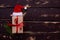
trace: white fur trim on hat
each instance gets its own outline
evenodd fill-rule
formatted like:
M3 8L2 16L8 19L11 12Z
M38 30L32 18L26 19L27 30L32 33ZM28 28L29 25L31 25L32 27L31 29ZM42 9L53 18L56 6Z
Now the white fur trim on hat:
M12 16L22 16L24 14L21 12L13 12Z

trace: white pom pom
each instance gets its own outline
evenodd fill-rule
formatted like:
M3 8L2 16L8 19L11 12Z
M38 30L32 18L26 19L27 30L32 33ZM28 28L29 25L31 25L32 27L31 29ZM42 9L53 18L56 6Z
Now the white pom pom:
M27 9L27 7L24 7L24 9Z

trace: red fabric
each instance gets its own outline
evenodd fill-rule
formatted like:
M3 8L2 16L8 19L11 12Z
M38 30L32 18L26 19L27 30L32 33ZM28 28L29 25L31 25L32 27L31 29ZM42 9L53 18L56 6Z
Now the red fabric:
M8 26L20 26L20 29L23 25L24 27L23 22L19 24L12 24L8 23Z
M14 8L14 12L22 12L22 10L24 7L25 6L19 5L17 4Z

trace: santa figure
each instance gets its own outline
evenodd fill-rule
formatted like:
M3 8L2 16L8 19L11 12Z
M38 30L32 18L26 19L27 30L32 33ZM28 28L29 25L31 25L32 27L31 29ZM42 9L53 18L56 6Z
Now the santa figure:
M25 6L21 6L23 5L16 4L16 7L15 5L14 10L11 16L12 16L12 33L23 33L23 16L26 14L23 14L23 9L27 9L27 7L31 7L27 5Z

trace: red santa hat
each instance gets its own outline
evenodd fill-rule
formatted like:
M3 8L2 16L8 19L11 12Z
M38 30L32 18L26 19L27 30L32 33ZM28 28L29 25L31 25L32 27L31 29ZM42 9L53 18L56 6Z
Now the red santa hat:
M17 4L16 5L13 10L14 10L12 15L10 16L18 16L22 15L22 10L23 12L22 8L23 10L24 6Z
M14 12L22 12L22 10L24 7L24 6L17 4L16 5L14 8Z

